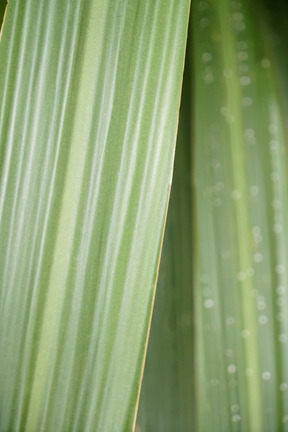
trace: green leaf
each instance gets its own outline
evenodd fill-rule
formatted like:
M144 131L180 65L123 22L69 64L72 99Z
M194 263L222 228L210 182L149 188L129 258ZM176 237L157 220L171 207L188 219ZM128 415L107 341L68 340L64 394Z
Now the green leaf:
M4 18L6 8L7 4L7 1L5 0L1 0L0 5L0 30L1 30Z
M195 430L195 409L194 366L193 359L195 355L194 343L193 283L192 251L193 247L192 228L192 191L191 144L192 135L191 112L191 70L190 59L186 58L180 111L179 130L177 139L174 172L164 240L157 286L155 303L144 373L137 423L140 432L160 432L191 431ZM191 50L188 39L188 57Z
M288 417L285 391L288 387L287 350L288 321L287 308L287 270L288 254L287 241L288 199L287 131L284 119L283 103L279 92L273 59L268 50L266 40L260 36L264 28L258 24L264 15L253 14L248 1L201 2L193 6L193 25L195 65L195 114L196 136L195 140L197 231L198 239L196 251L196 285L195 289L197 358L196 362L198 431L229 431L234 430L261 431L284 430Z
M0 259L1 275L0 298L0 430L53 431L127 431L133 428L145 353L171 178L188 15L189 2L165 1L86 1L46 2L14 0L10 2L0 45Z

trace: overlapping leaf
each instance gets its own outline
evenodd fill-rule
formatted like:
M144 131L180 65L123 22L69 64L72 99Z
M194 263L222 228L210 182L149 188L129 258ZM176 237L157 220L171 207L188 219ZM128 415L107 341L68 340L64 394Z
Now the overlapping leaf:
M164 240L157 289L146 362L137 421L141 432L155 431L159 432L190 431L195 430L195 383L194 376L195 366L194 362L195 352L193 300L193 260L192 251L193 247L192 224L192 194L191 145L192 133L191 110L192 106L191 93L191 66L188 59L186 60L180 111L179 131L177 139L175 165Z
M140 385L164 223L171 178L185 45L189 2L165 1L58 1L14 0L9 6L0 47L0 263L1 273L0 304L0 430L52 431L132 430Z

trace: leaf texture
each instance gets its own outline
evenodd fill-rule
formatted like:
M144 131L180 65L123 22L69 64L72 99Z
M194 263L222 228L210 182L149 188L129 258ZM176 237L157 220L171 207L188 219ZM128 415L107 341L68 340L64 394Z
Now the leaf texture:
M8 8L0 48L0 268L1 272L0 311L0 429L4 431L127 431L133 429L152 306L172 169L187 26L189 1L136 1L120 0L60 1L12 0Z
M200 1L193 5L193 26L196 83L195 88L195 179L197 219L196 280L195 288L197 357L196 363L197 393L197 431L233 431L239 430L256 431L288 430L287 392L288 384L287 349L288 324L287 271L288 254L287 241L288 193L287 126L274 63L266 41L261 35L263 28L259 23L259 10L257 16L248 1L223 1L215 2Z
M192 212L192 181L191 150L192 128L191 116L192 102L191 94L192 78L191 73L189 37L188 40L188 57L185 61L185 66L176 149L174 172L162 253L152 322L140 399L139 411L137 419L138 428L137 432L175 432L194 431L196 426L195 407L195 380L194 376L195 366L193 360L195 356L194 343L193 282L193 258L192 251L193 247L192 226L193 217Z

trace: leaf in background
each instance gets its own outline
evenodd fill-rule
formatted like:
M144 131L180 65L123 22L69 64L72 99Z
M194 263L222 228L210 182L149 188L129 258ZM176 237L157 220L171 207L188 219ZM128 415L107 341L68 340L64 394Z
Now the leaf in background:
M162 254L156 293L155 305L152 322L140 399L139 411L137 421L139 432L182 432L195 430L194 369L193 302L192 238L191 154L191 70L189 62L186 58L180 113L179 127L177 140L174 173ZM188 38L188 50L190 49Z
M1 0L0 5L0 38L1 36L1 30L4 18L6 8L7 4L7 1L5 0Z
M288 106L288 98L284 96L288 93L288 81L287 77L288 63L287 47L288 31L287 21L288 21L288 3L281 0L259 0L253 4L254 13L257 13L257 8L262 7L263 11L265 14L265 19L260 22L265 39L265 43L271 54L273 60L275 77L277 80L277 86L279 86L282 94L281 101L283 104L286 111L285 115L287 118Z
M288 313L287 272L288 252L287 241L288 235L287 144L285 140L287 133L280 94L272 61L261 36L261 9L253 15L248 1L222 1L216 2L201 1L193 4L193 25L196 83L195 105L196 109L195 127L197 234L198 240L196 252L197 274L195 301L197 353L196 374L198 431L229 431L234 430L261 431L288 430L287 392L288 386Z
M0 430L53 431L124 431L132 430L137 403L157 274L157 270L171 177L187 25L189 2L165 1L60 1L12 0L9 5L0 47L0 259L1 267L0 312Z

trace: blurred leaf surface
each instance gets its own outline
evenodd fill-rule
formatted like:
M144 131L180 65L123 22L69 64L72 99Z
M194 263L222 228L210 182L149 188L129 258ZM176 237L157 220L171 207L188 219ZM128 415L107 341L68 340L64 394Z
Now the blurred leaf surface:
M288 387L287 347L288 323L287 272L288 252L287 243L288 197L287 133L283 106L275 72L276 65L269 51L263 28L256 23L264 16L254 11L248 1L222 1L193 3L193 24L196 86L195 103L195 145L197 232L196 284L195 288L197 357L196 361L197 421L199 431L232 431L237 430L258 431L287 430L287 397L285 391Z

